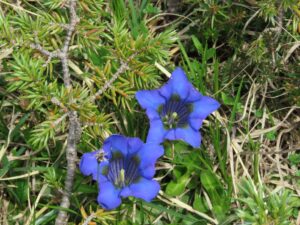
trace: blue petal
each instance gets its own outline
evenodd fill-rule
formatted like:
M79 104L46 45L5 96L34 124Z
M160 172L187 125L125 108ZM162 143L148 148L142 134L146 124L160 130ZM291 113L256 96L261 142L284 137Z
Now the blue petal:
M189 127L185 128L178 128L175 130L176 140L181 139L183 140L195 148L196 148L200 147L201 141L201 135L199 131L195 131L193 128Z
M159 89L158 90L161 95L162 96L164 97L166 101L170 99L173 94L173 90L172 83L170 83L170 81L165 84Z
M81 173L86 176L93 175L93 177L97 175L98 167L99 163L96 157L96 156L99 151L96 151L92 152L83 154L83 155L81 158L79 166Z
M133 154L139 150L140 149L141 149L144 144L139 138L133 137L132 138L128 138L128 154Z
M172 73L170 80L168 81L168 85L171 85L173 94L177 94L182 98L180 99L185 99L188 97L189 91L192 87L193 88L191 84L188 80L184 72L181 68L176 68Z
M132 196L132 192L128 186L125 187L121 190L120 195L121 197L126 198L130 196Z
M188 96L186 100L186 102L190 102L199 101L202 97L201 93L193 87L192 86L189 90L189 92Z
M106 154L107 154L109 159L111 158L111 153L116 152L121 152L125 157L128 153L128 139L125 137L121 135L112 135L106 139L103 144L103 149Z
M163 142L164 141L164 137L166 133L166 131L163 126L163 124L161 120L153 120L151 121L150 122L150 127L147 138L147 143L154 143L159 144Z
M160 119L160 117L156 109L150 108L149 107L146 111L146 113L150 121L153 120Z
M155 173L155 165L156 161L159 157L163 155L164 151L163 147L160 145L148 143L146 143L137 154L140 160L140 164L139 166L141 175L146 178L150 179L153 178L153 177Z
M99 190L98 199L97 197L98 202L104 209L109 210L115 209L117 207L121 204L121 197L119 196L120 192L120 190L116 189L114 185L110 182L100 182L99 185Z
M108 167L109 163L108 161L102 161L102 162L98 164L98 166L97 173L95 174L93 174L93 180L95 180L99 182L105 182L107 181L107 177L103 175L103 169Z
M149 202L154 198L156 197L160 189L160 186L157 181L153 180L149 180L144 178L140 178L140 180L136 183L131 184L128 188L122 190L121 194L119 194L123 197L133 196L137 198L140 198L148 202Z
M189 123L191 127L197 131L198 130L201 128L203 121L203 119L199 117L195 118L197 117L191 118L193 117L189 117Z
M136 92L136 98L141 106L145 109L149 108L156 109L161 105L165 103L165 99L160 95L158 90L142 90L144 91L140 91Z
M172 129L168 130L167 135L166 133L165 139L172 140L176 140L175 129Z
M220 104L214 99L210 97L206 96L202 96L200 100L193 103L193 111L190 115L190 117L200 118L204 119L210 114L214 111L219 108Z

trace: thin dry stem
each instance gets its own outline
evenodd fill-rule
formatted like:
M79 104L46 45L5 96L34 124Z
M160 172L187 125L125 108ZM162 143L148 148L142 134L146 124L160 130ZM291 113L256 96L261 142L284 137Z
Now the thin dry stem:
M82 225L89 225L90 223L96 216L93 212L92 214L87 217Z
M63 68L63 72L64 82L67 89L69 89L73 86L71 86L71 82L68 64L68 52L71 39L73 33L75 29L76 24L80 21L79 20L76 14L76 0L70 0L69 4L70 16L70 21L69 26L67 30L67 34L65 39L64 44L61 50L60 56Z
M121 66L119 68L111 78L108 82L105 83L103 87L99 90L91 97L91 101L94 101L101 95L109 88L111 88L112 83L122 74L129 69L128 62L129 62L139 53L137 52L136 52L129 57L127 61L121 61Z
M55 127L61 123L68 115L68 113L63 114L60 118L59 118L52 123L52 126Z
M55 97L52 97L51 100L52 103L58 106L66 112L68 112L68 110L66 106Z
M69 111L69 129L67 141L66 158L67 156L67 175L65 181L65 186L60 206L62 208L69 208L70 204L70 198L72 191L76 167L77 154L76 147L76 143L79 138L80 140L80 135L79 130L81 130L79 126L80 126L77 115L76 111ZM70 14L70 18L69 29L67 30L67 34L65 39L64 44L59 55L60 57L63 69L63 73L64 83L67 89L70 90L72 89L71 80L68 64L68 52L72 34L73 34L76 25L79 20L76 14L76 0L70 0L69 5ZM55 224L58 225L63 225L67 224L68 218L67 212L63 210L60 210L56 219ZM69 101L71 102L72 100L70 97Z
M160 191L158 196L156 197L159 199L164 202L165 202L169 205L174 205L178 207L182 208L188 211L196 214L203 218L204 218L213 224L219 224L217 220L208 216L207 214L200 212L196 210L189 205L183 202L178 199L169 197L165 195L163 191Z
M31 44L30 47L34 49L38 50L43 54L46 56L48 56L50 58L58 57L58 53L56 52L51 52L43 48L39 43L34 43L36 44Z
M76 167L77 153L76 148L76 144L78 136L77 131L78 133L78 119L77 114L74 110L69 113L69 129L67 141L67 148L66 152L67 162L67 173L65 183L65 187L63 193L63 195L60 206L62 208L69 208L70 204L70 196L71 196L74 179ZM57 218L55 224L58 225L62 225L67 224L68 219L67 216L67 212L62 210L60 210Z
M67 160L67 174L65 182L65 186L60 206L61 209L68 209L70 205L70 196L71 196L75 173L77 156L76 145L77 140L79 139L81 134L80 131L81 130L76 111L68 111L69 121L69 128L67 140L66 156ZM38 43L36 37L36 43L31 45L32 48L39 50L43 54L48 57L46 64L50 62L53 57L58 57L62 64L63 76L64 84L70 93L72 88L71 79L68 64L68 56L69 48L73 32L75 31L75 27L79 20L76 14L76 0L70 0L69 5L70 17L69 24L65 26L67 33L65 39L64 44L61 49L51 52L45 49ZM58 225L63 225L67 224L68 218L67 212L64 210L59 210L58 216L57 216L55 224ZM52 97L52 102L57 105L63 108L63 104L56 99ZM72 100L70 97L69 99L70 103Z

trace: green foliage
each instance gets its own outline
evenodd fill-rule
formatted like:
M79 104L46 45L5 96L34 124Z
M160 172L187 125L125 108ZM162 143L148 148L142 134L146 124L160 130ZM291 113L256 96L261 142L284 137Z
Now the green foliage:
M166 188L166 193L171 196L178 196L182 194L183 193L188 182L190 177L190 175L189 173L181 174L176 173L176 170L173 171L176 181L173 181L169 182Z
M138 17L134 22L124 22L117 13L107 14L104 10L102 19L96 12L102 11L103 3L96 1L81 1L79 9L80 21L76 28L76 32L72 40L70 63L72 76L76 78L73 82L74 88L70 94L64 87L58 60L52 59L46 64L47 59L38 52L32 50L29 45L37 41L47 50L52 51L60 47L63 43L64 31L62 24L66 23L68 15L63 3L56 1L45 1L41 11L37 5L29 4L27 9L34 13L33 15L23 11L10 12L9 17L10 26L9 30L7 17L1 16L2 30L1 35L5 40L8 31L13 32L5 45L10 46L14 42L20 44L18 51L14 46L13 56L8 62L7 70L11 71L6 78L8 92L18 91L19 95L18 100L22 103L23 109L40 111L35 127L32 131L29 143L39 149L46 146L49 140L55 141L58 135L65 130L67 124L63 122L56 125L55 122L63 116L64 111L71 109L78 111L83 124L96 124L88 127L84 132L88 132L91 137L103 137L108 133L112 133L109 129L112 119L111 111L101 107L91 101L91 96L108 82L119 67L120 61L126 61L133 53L138 55L129 63L131 69L116 80L111 88L99 99L101 103L110 102L117 107L126 108L131 111L129 102L133 99L136 90L143 88L149 89L158 86L159 77L154 62L165 64L170 56L169 50L176 39L174 31L170 30L157 34L146 26L147 10L150 6L145 0ZM130 5L131 13L136 13L137 7L131 1ZM61 104L59 108L50 100L57 99ZM143 26L144 34L132 26ZM120 12L127 12L115 2ZM72 105L68 104L69 98L73 99ZM49 9L49 12L43 11L44 7ZM86 67L85 71L79 69Z
M296 166L300 164L300 154L294 153L295 154L291 154L288 159L290 159L288 160L292 163L291 164Z
M205 171L200 174L200 176L201 182L205 190L208 194L210 198L212 204L212 208L215 215L218 220L221 221L225 219L229 209L230 205L230 198L226 192L221 182L219 181L222 180L213 173L209 171Z
M269 224L283 225L288 224L292 224L291 219L293 216L293 210L299 209L299 198L288 191L281 191L278 193L271 193L267 192L265 187L261 186L255 187L252 181L243 180L239 187L240 191L239 196L239 200L243 208L238 210L237 214L240 218L244 220L246 224L256 224L260 225Z
M12 92L16 90L25 91L33 87L38 86L39 86L46 81L46 77L42 75L44 75L45 69L42 65L44 65L42 61L38 59L32 59L29 54L23 55L25 54L16 53L16 55L13 55L13 60L10 66L14 72L10 74L6 79L8 86L7 91Z
M61 190L63 187L65 160L63 153L68 127L67 110L77 110L82 128L82 137L79 144L80 152L89 151L99 148L101 143L110 133L116 133L125 111L132 112L136 104L132 104L136 90L154 88L158 86L161 79L155 66L155 62L164 65L168 64L171 55L170 51L177 39L175 31L171 29L157 33L147 21L150 16L160 12L147 1L143 1L141 6L137 5L132 1L128 4L120 0L121 5L130 11L122 9L118 4L113 8L107 3L92 0L80 1L77 10L80 20L76 27L76 31L72 37L69 55L69 65L73 86L72 90L67 90L64 85L60 62L55 58L49 59L38 51L32 49L29 45L37 43L50 52L62 47L65 36L64 24L68 23L69 14L66 1L47 0L39 3L35 2L25 2L19 9L10 4L1 5L0 15L1 65L0 69L5 71L5 78L1 79L6 95L1 91L1 112L4 116L1 122L1 134L5 140L10 132L10 138L0 150L4 154L1 158L0 177L6 177L15 176L37 171L41 173L34 184L34 190L40 190L42 181L46 183L49 187L39 206L36 210L40 210L44 204L48 204L49 210L45 213L38 214L36 218L36 224L50 223L55 217L55 210L56 201L51 195L57 195L56 189ZM25 209L29 199L35 200L34 196L29 195L29 183L25 180L16 178L17 182L15 188L5 187L5 191L18 202L18 210ZM102 96L93 102L92 96L111 79L124 61L131 69L121 74ZM24 170L25 165L21 160L12 161L11 157L20 157L26 151L33 155L28 162L28 170ZM17 111L16 118L11 118L13 124L17 121L15 128L8 126L10 118L8 116L12 107ZM79 193L86 193L85 184L78 183ZM122 20L117 12L126 13L123 18L132 18L132 20ZM10 146L12 142L21 143L22 148ZM75 205L79 206L82 196L78 200L76 196ZM8 211L14 210L14 206L10 203ZM131 61L127 59L133 55L137 55ZM7 221L12 221L14 217L7 217ZM30 218L27 211L24 218ZM118 109L121 113L116 117Z
M168 78L162 74L163 69L170 72L176 66L182 66L189 79L202 94L214 97L223 105L214 115L205 120L201 129L202 144L200 149L193 149L181 141L164 143L165 155L158 162L156 176L161 185L162 194L151 203L132 198L126 199L116 211L104 211L96 202L98 190L97 183L76 171L69 217L70 224L83 224L90 214L95 216L92 221L101 224L182 224L190 225L211 224L205 216L222 224L295 224L298 216L299 207L299 154L296 150L299 142L299 118L296 106L300 105L299 79L300 69L299 65L300 15L298 0L252 0L238 1L192 0L179 1L119 0L114 1L82 0L78 1L77 13L80 19L71 38L69 54L69 66L73 88L69 90L64 87L61 61L54 57L50 59L29 45L38 43L50 52L62 48L66 34L65 26L69 20L68 1L46 0L42 1L0 1L0 224L53 224L56 217L66 174L66 164L65 150L69 123L68 110L77 110L83 134L77 146L79 155L101 148L104 139L114 132L146 139L149 123L144 111L139 107L134 97L137 90L158 88ZM95 101L92 97L111 80L124 62L130 69L120 75Z

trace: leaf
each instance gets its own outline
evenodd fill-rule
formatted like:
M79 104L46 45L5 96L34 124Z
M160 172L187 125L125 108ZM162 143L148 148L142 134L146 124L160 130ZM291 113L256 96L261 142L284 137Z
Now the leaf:
M16 188L15 192L18 197L18 199L19 199L21 203L25 203L27 201L28 197L28 182L26 181L16 181L15 183L17 188Z
M197 50L199 55L202 55L203 53L203 47L201 43L197 37L193 35L192 34L192 39L193 43Z
M231 97L227 95L223 92L221 92L221 96L222 100L225 105L230 105L230 106L234 105L234 99Z
M242 79L239 86L234 102L234 104L231 112L229 125L228 130L231 131L233 125L234 119L235 121L236 114L238 111L240 107L239 101L240 101L242 86L244 82L243 79Z
M295 154L291 154L288 158L288 159L291 163L291 164L296 166L299 165L300 165L300 154L294 153Z
M257 109L255 112L255 116L258 118L262 118L263 114L263 111L261 109Z
M212 209L215 215L220 221L224 219L226 214L230 207L230 197L226 194L225 190L218 177L213 173L209 171L203 171L200 176L202 185L203 185L209 196L212 204L213 205L213 209Z
M215 49L213 48L211 48L207 50L206 53L206 60L208 60L212 58L216 55Z
M18 123L13 130L11 134L11 139L13 139L13 137L17 134L19 134L20 129L22 126L27 120L30 115L30 113L26 113L19 121Z
M275 141L276 139L276 131L271 131L266 134L266 138L270 140L271 141Z
M208 208L204 201L202 199L200 195L199 194L195 194L195 196L193 204L193 208L197 210L198 211L203 212L207 212L208 210Z
M76 189L78 192L86 194L94 194L98 193L98 189L94 186L89 185L85 184L80 184L78 188L79 189Z
M222 187L216 175L209 171L203 171L200 176L201 182L204 187L205 188L208 193L218 190L223 188Z
M186 174L182 176L176 181L172 181L167 185L166 189L166 193L170 196L177 196L183 193L185 189L188 179L189 181L189 176L190 175Z
M0 163L0 178L4 176L8 171L10 167L10 163L6 156L7 155L3 155L2 161Z
M86 212L83 206L81 206L80 209L81 214L84 219L86 219L88 217Z
M158 14L160 12L159 8L155 7L151 4L147 4L146 8L143 10L143 13L148 14Z

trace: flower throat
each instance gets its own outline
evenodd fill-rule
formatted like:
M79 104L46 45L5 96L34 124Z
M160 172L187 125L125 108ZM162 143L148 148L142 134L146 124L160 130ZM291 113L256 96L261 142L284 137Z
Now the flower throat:
M138 180L140 176L139 169L139 160L136 156L130 157L126 157L126 158L119 152L115 152L109 165L106 171L109 182L110 180L116 187L121 188L122 188L131 184Z
M187 103L183 100L177 95L173 95L165 104L159 106L158 111L161 119L163 123L165 129L172 129L177 127L181 127L182 128L188 125L188 117L192 110L192 104L188 103Z

